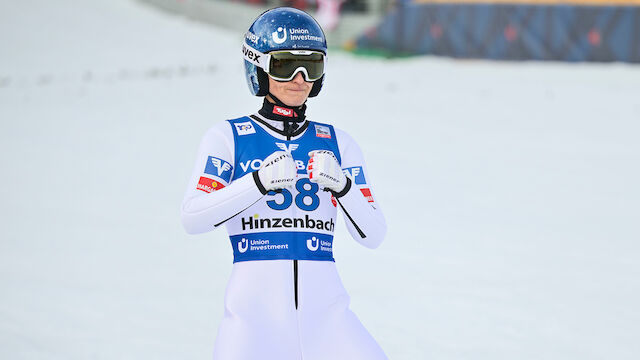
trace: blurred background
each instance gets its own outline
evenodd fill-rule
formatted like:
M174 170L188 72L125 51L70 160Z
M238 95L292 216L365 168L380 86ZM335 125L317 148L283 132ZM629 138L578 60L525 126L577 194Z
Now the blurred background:
M188 1L164 0L140 0L170 11L186 15L191 18L240 31L244 30L243 25L255 18L255 9L265 10L277 6L292 6L312 13L326 30L331 45L362 53L373 53L391 56L405 56L427 54L464 58L475 58L519 60L604 61L640 62L640 23L639 0L254 0L192 0Z
M389 1L385 0L259 1L197 0L24 0L17 2L0 0L0 359L205 359L211 356L232 263L232 252L224 229L191 237L183 232L178 213L201 136L216 122L256 112L262 100L251 96L245 83L240 44L249 25L263 11L274 6L291 5L311 12L326 29L330 48L327 78L321 95L308 101L308 118L333 124L351 134L363 148L377 200L387 217L389 232L383 246L373 251L355 244L340 221L336 229L335 258L354 311L392 359L638 359L640 329L640 166L640 0L599 0Z

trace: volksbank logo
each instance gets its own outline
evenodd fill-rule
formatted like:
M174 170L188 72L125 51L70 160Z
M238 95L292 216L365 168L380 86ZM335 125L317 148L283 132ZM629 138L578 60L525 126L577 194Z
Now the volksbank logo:
M272 33L272 37L273 41L277 44L281 44L285 42L287 38L287 36L286 27L278 27L277 31Z
M288 144L277 142L275 143L277 147L286 152L290 153L296 150L299 146L299 144Z
M209 156L207 162L204 172L218 177L222 179L227 182L229 182L231 177L231 171L232 167L229 163L222 159L213 156Z
M365 176L363 170L361 166L357 166L355 167L351 167L343 169L343 173L348 177L351 178L354 183L359 185L362 184L366 184L366 181Z
M312 218L307 215L303 218L269 218L259 219L257 215L253 217L242 218L242 230L266 229L285 228L311 229L324 230L333 232L334 226L333 217L328 221L324 221Z
M244 162L240 162L240 166L244 174L250 169L254 171L259 170L262 165L263 160L257 159L249 160ZM296 164L297 170L305 170L307 165L301 160L294 160ZM296 150L298 144L288 144L291 145L296 145L295 147L291 146L287 147L285 144L281 144L284 145L284 150L281 146L277 146L284 151L291 150L287 152Z
M231 165L223 160L214 157L210 157L211 161L211 162L217 169L217 175L221 177L222 173L231 169Z

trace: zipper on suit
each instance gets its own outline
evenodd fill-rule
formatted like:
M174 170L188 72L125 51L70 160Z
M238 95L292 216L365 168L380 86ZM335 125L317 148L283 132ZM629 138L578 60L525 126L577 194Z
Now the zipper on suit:
M295 308L298 309L298 260L293 260L294 280L294 290L295 304Z
M293 274L294 296L295 308L298 309L298 260L293 259ZM286 135L286 139L287 141L291 141L291 136L292 132L291 125L289 122L285 121L284 123ZM295 207L294 210L295 212Z

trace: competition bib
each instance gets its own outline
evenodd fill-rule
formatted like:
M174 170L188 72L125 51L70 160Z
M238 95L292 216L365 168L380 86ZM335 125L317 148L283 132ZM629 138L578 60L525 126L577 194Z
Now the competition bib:
M262 160L274 152L279 150L289 152L294 159L298 170L298 179L294 187L270 192L256 203L231 219L226 224L234 254L234 262L256 260L267 260L280 259L334 261L332 253L333 235L337 212L337 203L330 192L319 189L318 185L309 181L306 170L307 163L309 159L308 153L313 150L330 150L340 159L335 132L332 126L313 122L308 122L308 127L302 136L295 140L285 141L272 136L248 117L229 120L233 130L235 150L232 181L258 170L262 164Z

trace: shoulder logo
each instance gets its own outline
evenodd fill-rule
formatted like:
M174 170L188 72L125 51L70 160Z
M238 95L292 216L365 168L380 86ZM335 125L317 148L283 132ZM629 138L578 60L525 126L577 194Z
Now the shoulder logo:
M200 177L199 181L197 185L197 189L205 192L208 193L224 188L225 186L221 183L215 180L205 177Z
M205 173L216 176L229 183L231 176L231 171L232 167L231 164L222 159L213 156L209 156L207 163L205 167Z
M374 202L374 201L373 197L369 188L361 188L360 190L365 198L366 198L369 203Z
M273 41L277 44L281 44L286 41L287 38L286 27L278 27L277 31L272 33L272 37ZM282 33L282 36L279 34Z
M278 148L286 152L290 153L296 150L299 146L299 144L288 144L277 142L275 143Z
M248 122L236 123L234 125L237 131L238 135L245 135L252 134L256 133L255 129L253 125L250 121L246 121Z
M329 127L321 125L315 125L316 132L316 136L318 137L331 139L331 133Z
M219 177L222 173L231 169L231 165L228 163L218 158L213 158L212 156L211 160L212 164L217 168L217 174Z
M363 170L361 166L357 166L355 167L351 167L343 169L343 173L353 181L356 185L366 184L366 181L365 176Z

